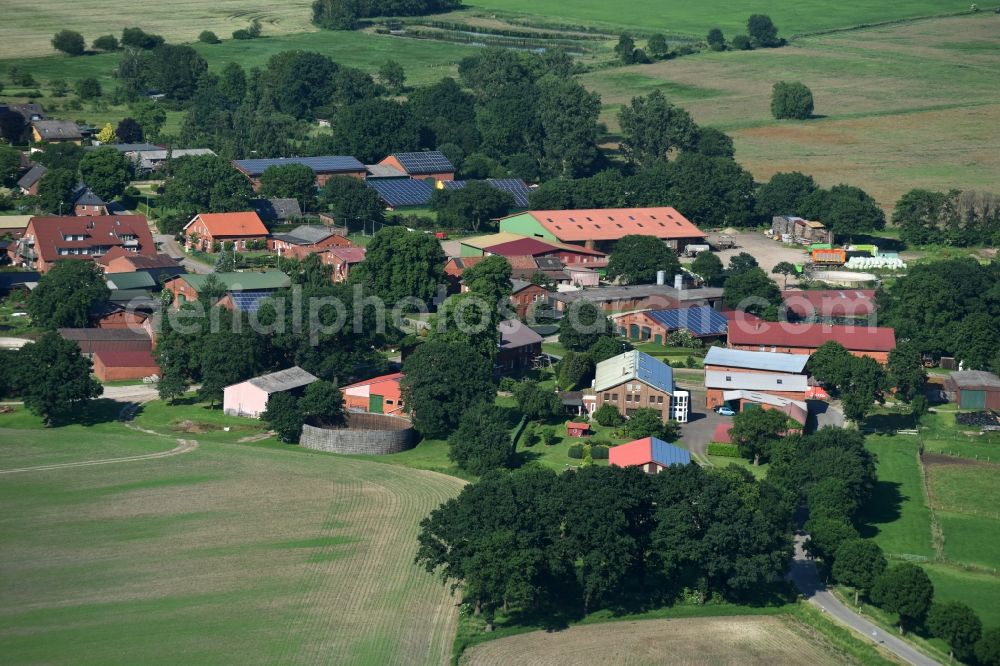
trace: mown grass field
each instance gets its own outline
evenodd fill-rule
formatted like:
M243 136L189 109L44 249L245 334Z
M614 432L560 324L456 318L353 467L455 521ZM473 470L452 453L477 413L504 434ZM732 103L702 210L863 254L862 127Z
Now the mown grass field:
M186 435L199 440L198 450L169 458L0 476L0 525L4 546L0 562L0 649L9 663L311 663L412 664L442 663L450 652L457 613L449 591L412 564L418 522L429 510L456 493L462 481L441 475L270 444L247 445L215 440L213 431ZM31 417L1 414L2 469L171 449L175 438L137 433L113 422L45 431L32 428ZM153 409L145 417L147 425L160 420Z
M653 64L600 70L581 76L584 84L602 95L603 119L615 130L617 111L633 97L660 88L669 99L691 112L697 122L722 128L734 137L737 160L760 181L776 172L798 170L812 175L825 187L842 182L862 186L884 206L891 207L902 193L914 187L994 190L1000 168L1000 137L990 129L1000 123L1000 91L994 76L1000 65L1000 16L985 12L976 15L924 21L798 39L784 48L741 52L707 53ZM780 80L801 81L812 89L817 117L806 121L774 121L769 112L771 85Z

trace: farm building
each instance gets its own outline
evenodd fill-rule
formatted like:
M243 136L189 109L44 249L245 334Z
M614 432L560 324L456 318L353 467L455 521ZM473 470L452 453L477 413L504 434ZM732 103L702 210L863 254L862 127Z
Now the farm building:
M782 240L785 235L790 242L833 243L833 233L820 222L806 220L800 217L788 215L782 215L772 217L772 229L775 239Z
M365 247L342 246L340 247L329 247L319 253L323 264L333 266L332 281L338 283L347 281L351 270L357 265L364 261L366 254Z
M874 290L833 289L827 290L783 291L781 295L785 306L796 318L811 320L825 320L867 318L875 312Z
M33 196L38 194L38 186L41 179L47 171L46 167L41 164L34 164L17 182L17 186L23 194Z
M293 198L271 198L269 199L250 199L249 205L265 223L283 223L302 217L302 212L298 201Z
M307 385L318 379L314 376L296 365L287 369L253 378L224 388L223 406L225 414L257 418L265 411L269 397L275 393L288 392L300 392Z
M209 148L163 149L155 146L150 150L131 150L126 152L136 165L137 170L141 173L148 174L162 168L169 160L191 156L213 155L217 154Z
M500 179L489 178L481 181L469 180L439 180L437 184L438 189L460 190L474 182L481 182L498 191L506 192L512 196L515 209L525 209L529 207L528 199L531 189L524 181L518 178Z
M32 217L31 215L0 215L0 237L8 237L15 241L23 236Z
M681 330L685 330L695 337L705 340L713 340L725 336L729 320L725 316L709 306L694 306L694 307L653 310L624 314L614 318L614 322L619 334L636 341L652 341L657 344L665 345L669 334Z
M290 231L274 234L268 242L268 248L279 255L299 259L303 259L310 254L318 250L336 246L350 246L354 244L339 229L318 225L300 225Z
M588 288L551 294L550 300L556 310L564 311L575 302L585 300L608 312L620 312L636 310L651 310L701 306L705 305L714 307L722 302L723 290L719 288L680 289L665 285L630 285L620 286Z
M401 384L404 375L398 372L372 378L351 384L342 388L345 409L350 412L357 412L394 415L402 415L407 411L402 397Z
M68 143L81 144L84 137L81 129L75 122L62 120L34 120L32 124L32 140L36 143Z
M435 189L433 185L423 180L403 178L404 179L378 178L365 180L365 185L372 189L378 194L384 205L389 210L394 210L417 207L428 206Z
M141 271L136 272L124 273L118 273L106 275L105 278L107 285L112 291L119 290L132 290L136 289L151 290L159 285L155 279L148 273Z
M377 163L381 166L388 166L403 173L412 178L432 178L437 181L449 181L454 179L455 168L445 155L439 151L424 151L418 152L393 153Z
M292 164L301 164L307 166L316 174L316 187L323 187L332 176L349 176L361 179L365 178L367 173L364 165L354 157L348 156L328 156L234 160L233 164L236 169L248 177L253 185L255 192L260 186L260 178L268 167Z
M87 186L79 183L70 195L70 202L74 215L79 216L105 216L109 213L107 203Z
M724 371L741 373L760 373L798 375L805 375L805 369L808 359L807 355L769 352L747 351L718 347L710 347L704 360L705 371Z
M567 435L571 437L585 437L591 433L591 429L589 424L585 422L567 422L566 427Z
M962 409L984 409L1000 411L1000 377L993 373L982 371L957 371L950 374L945 380L945 391L949 400L955 403Z
M460 241L460 256L469 257L497 255L507 257L531 256L535 258L546 257L557 257L564 265L571 266L582 265L592 268L605 268L609 257L603 252L572 245L552 240L524 236L513 233L501 232L487 235L465 238Z
M145 331L136 331L125 328L61 328L56 331L65 339L76 342L84 355L90 356L98 352L150 352L152 348L152 340Z
M608 403L614 406L623 417L628 417L638 408L650 408L660 412L663 421L672 419L682 423L687 422L689 409L689 392L676 389L672 370L670 366L640 351L632 350L597 364L594 391L597 396L595 410Z
M624 235L647 235L662 239L673 249L681 251L689 244L702 244L707 235L672 207L653 208L590 209L529 211L508 216L500 219L500 231L579 245L589 248L609 251Z
M691 460L690 454L687 450L654 437L648 437L609 448L609 464L620 467L638 466L648 474L656 474L669 467L677 465L682 466L690 464Z
M186 268L175 259L165 254L145 255L137 255L124 252L118 253L113 250L96 262L103 266L106 275L134 272L143 272L149 274L158 285L163 280L187 273Z
M523 370L531 368L535 360L541 355L542 336L517 319L511 319L500 322L499 327L500 338L499 349L495 362L497 367L502 374Z
M0 104L0 112L13 112L21 115L25 123L41 120L45 119L45 111L41 104L34 102L27 102L25 103L5 104Z
M513 279L511 282L513 287L510 299L519 319L525 319L528 311L533 305L546 305L549 293L546 289L536 284L518 279Z
M210 275L220 282L228 295L246 292L265 292L270 294L276 291L290 286L291 282L288 276L279 271L273 270L261 272L242 272L212 273L208 275L190 274L181 275L167 281L163 286L164 290L173 294L173 306L177 307L186 302L192 302L198 300L200 290L208 279Z
M148 351L98 351L93 356L93 374L102 382L141 379L160 375L160 367Z
M262 243L266 242L269 233L266 227L254 211L245 212L215 213L203 213L196 215L183 229L187 249L195 249L207 252L216 251L215 245L232 241L234 250L246 250L248 243L256 241Z
M732 401L743 401L754 402L750 394L763 394L803 403L807 399L809 390L808 379L805 375L792 375L755 372L705 371L706 405L709 409L714 409ZM735 408L735 403L728 406Z
M126 252L139 255L152 255L157 253L147 220L143 215L115 215L94 217L56 216L36 216L31 218L23 236L16 242L16 263L47 273L53 262L61 260L93 260L103 256L117 247Z
M91 312L91 326L106 329L113 328L137 330L143 329L146 322L150 318L150 313L133 307L128 307L116 302L108 302Z
M728 343L729 348L753 351L766 351L810 355L826 342L835 340L856 356L869 356L883 364L887 364L889 352L896 347L894 330L890 328L859 326L829 325L817 323L786 323L758 322L751 325L741 325L729 326Z

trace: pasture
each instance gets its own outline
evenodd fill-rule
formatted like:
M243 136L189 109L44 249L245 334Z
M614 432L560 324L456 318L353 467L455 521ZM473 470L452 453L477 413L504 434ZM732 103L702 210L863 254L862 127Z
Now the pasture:
M597 70L580 77L585 86L602 94L603 118L614 131L617 127L617 111L633 97L659 89L672 101L689 111L697 122L723 129L734 138L737 160L760 181L776 172L798 170L814 176L825 187L842 182L861 186L889 209L903 192L915 187L977 189L993 189L1000 171L1000 138L990 129L1000 123L1000 91L994 76L1000 65L1000 16L985 12L977 15L923 21L798 39L786 47L745 52L706 53L652 64ZM779 80L800 81L812 88L816 117L803 121L774 121L769 108L772 84Z
M768 616L718 617L636 621L576 626L557 632L537 631L482 643L465 651L459 663L470 666L485 666L528 663L549 666L597 663L616 665L636 665L674 663L721 663L826 665L854 663L847 654L841 653L809 627L786 616Z
M463 482L444 475L312 452L268 442L252 445L221 441L223 430L197 433L198 449L172 457L124 463L0 475L0 531L5 537L0 576L4 607L0 612L0 648L8 661L19 663L308 663L342 661L367 664L443 663L450 652L458 612L447 589L412 564L418 522L430 510L456 493ZM2 469L170 450L176 439L126 430L120 423L102 423L45 431L33 429L30 416L1 414ZM140 422L168 425L153 407Z

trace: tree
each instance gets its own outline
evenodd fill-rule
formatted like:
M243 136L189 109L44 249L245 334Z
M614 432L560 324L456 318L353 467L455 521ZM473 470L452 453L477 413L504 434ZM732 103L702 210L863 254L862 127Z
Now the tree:
M933 635L944 640L949 646L951 659L957 656L961 660L966 660L973 656L976 643L982 638L982 622L974 610L964 603L957 601L942 602L932 604L927 616L927 627Z
M859 538L858 532L847 519L838 516L820 515L813 515L810 506L810 518L805 523L804 527L809 536L803 547L812 557L821 559L829 566L835 563L835 555L842 544L847 541Z
M92 49L108 52L118 51L119 47L119 43L117 38L113 35L109 34L110 35L104 35L94 39L92 43Z
M818 186L812 177L798 172L775 173L769 181L758 189L756 200L756 212L766 222L775 216L799 214L800 209L810 194L818 190Z
M900 228L900 238L909 245L924 245L932 242L939 237L939 223L948 200L948 194L917 188L907 192L896 202L892 221L894 226Z
M637 235L625 235L617 242L610 255L607 272L608 279L617 280L624 284L650 284L656 281L658 271L665 271L666 275L672 277L680 271L680 263L675 252L661 240L653 236Z
M783 288L787 288L787 284L788 276L798 274L795 265L786 261L781 261L776 264L772 270L772 274L784 276L784 284Z
M974 650L976 658L981 665L986 666L996 666L1000 665L1000 628L992 628L984 631L981 638L976 644Z
M134 118L126 117L119 122L115 130L115 134L121 143L140 143L144 141L143 128Z
M247 210L253 191L248 179L233 167L231 162L215 155L181 157L171 161L169 175L164 187L163 204L178 211L183 216L189 218L200 212L226 212Z
M345 421L343 405L343 395L336 383L323 380L318 380L309 384L298 401L298 407L304 419L320 427L333 427L342 425Z
M723 297L725 304L729 307L742 310L772 320L777 319L777 311L782 302L780 291L777 286L760 267L755 267L743 273L731 275L725 280L723 290Z
M811 356L808 361L807 366L809 373L819 381L825 385L836 389L848 385L853 367L853 357L844 346L835 341L828 341L820 346Z
M81 160L79 167L82 180L99 196L105 201L109 201L122 194L130 179L130 172L128 159L125 154L112 147L103 146L91 151L87 152Z
M464 345L480 354L492 362L495 358L498 351L500 338L498 328L499 322L495 303L491 303L470 291L449 296L439 308L431 323L430 339L443 342L449 342Z
M402 227L385 227L375 234L366 249L366 258L351 271L350 278L351 284L363 284L386 302L394 303L408 297L420 299L425 303L430 303L437 293L443 279L444 255L439 242L431 235L408 231Z
M812 117L814 106L813 96L809 88L800 82L786 82L782 81L774 84L772 91L771 106L772 115L776 119L808 119Z
M199 42L207 44L216 44L221 43L220 38L213 31L206 30L199 33L198 40Z
M780 437L788 427L788 417L780 410L756 408L738 412L733 418L733 423L731 431L731 440L739 446L741 455L746 458L752 459L755 466L759 465L761 460L769 457L771 447Z
M733 37L730 42L730 46L731 50L741 51L754 49L751 39L747 35L739 34Z
M661 205L665 199L691 219L697 220L703 226L745 226L753 223L754 183L752 176L731 158L711 157L695 152L683 152L678 158L665 166L666 181L669 185L665 198L660 192L662 184L657 186L650 196L636 195L636 205ZM661 177L654 171L651 175L654 182ZM633 182L642 175L638 173Z
M557 395L554 391L542 387L536 382L532 380L526 380L515 385L513 393L522 414L532 420L546 420L560 414L562 410L562 404Z
M919 395L922 395L927 379L927 374L924 368L922 356L916 346L911 342L899 343L889 354L888 361L888 370L891 384L896 387L896 395L909 402Z
M332 121L331 141L344 154L353 155L365 163L372 163L390 153L417 149L419 142L419 134L406 105L395 101L384 99L367 99L341 109Z
M192 46L184 45L161 44L154 49L150 63L150 82L162 93L173 99L186 100L193 98L199 80L208 70L207 62Z
M110 293L96 264L88 261L61 261L55 263L49 271L42 276L37 287L30 293L27 305L29 314L36 325L51 329L66 327L84 327L89 324L90 316L95 307L108 299Z
M171 405L175 404L176 398L183 396L189 387L189 383L182 368L177 364L165 365L161 370L161 375L157 384L158 397L162 400L167 400Z
M887 562L881 548L874 541L857 538L843 542L837 549L832 570L833 577L841 583L855 588L855 604L859 605L859 591L868 591L872 589L877 578L883 574L887 566Z
M492 255L465 270L462 276L462 281L469 291L480 296L493 307L498 308L507 305L512 292L512 284L511 280L512 268L506 258L498 255Z
M742 275L754 269L759 267L757 260L750 254L746 252L740 252L730 258L726 273L728 275Z
M980 370L989 368L996 358L997 349L1000 349L1000 328L995 317L985 312L971 313L960 324L958 328L958 339L955 345L955 353L968 369Z
M773 23L770 17L766 15L756 14L749 17L747 23L747 31L754 47L777 47L783 45L783 40L778 38L778 29Z
M658 410L651 408L638 408L629 415L624 425L624 431L627 436L633 439L640 439L646 437L655 437L669 441L675 439L679 434L679 429L676 422L670 420L669 424L664 422L663 414Z
M717 28L712 28L707 35L706 40L711 50L716 51L724 51L726 48L726 43L724 35L721 29Z
M631 344L616 337L609 335L602 335L595 340L590 346L587 351L594 365L603 361L619 355L633 348Z
M381 65L378 71L379 80L391 90L397 92L401 92L404 88L406 78L404 70L401 64L394 60L390 59Z
M77 179L73 172L61 169L51 169L44 174L39 182L37 200L38 206L44 211L52 214L68 212L71 196L77 184Z
M808 196L802 204L802 215L823 221L836 235L850 237L856 234L882 230L885 225L885 216L873 198L861 189L857 187L840 184L828 190L817 190Z
M447 227L458 228L470 227L478 232L483 223L508 214L515 204L513 197L510 193L499 190L482 181L474 181L459 189L437 189L433 192L430 202L431 209L436 213L439 224Z
M333 176L325 184L319 194L319 203L331 211L336 221L353 230L362 230L369 227L374 228L376 223L382 223L384 218L384 206L377 192L358 179L348 176Z
M567 391L572 391L584 384L589 385L589 380L593 378L595 365L590 354L581 352L567 351L559 362L557 369L557 381L560 388Z
M619 122L623 138L621 146L625 155L631 162L647 166L655 162L667 159L672 150L696 150L698 143L698 127L685 110L670 103L661 91L657 90L644 97L636 97L619 111Z
M934 593L933 585L923 568L911 563L902 563L887 570L875 580L871 593L872 600L886 611L898 613L900 633L904 633L906 627L923 621L930 608Z
M841 388L844 416L856 423L860 424L871 410L874 402L884 403L884 393L889 387L888 378L885 370L882 365L869 356L853 357L847 386Z
M806 499L810 509L810 515L829 517L837 519L849 520L856 512L858 508L858 501L852 494L851 489L845 479L834 477L820 479L809 485L805 490Z
M102 96L102 89L98 79L91 77L87 77L77 81L76 86L76 93L81 100L90 100Z
M91 362L80 354L80 349L75 342L63 339L57 332L48 331L34 343L26 345L19 352L24 367L32 369L33 379L24 383L21 394L25 407L34 414L43 418L46 426L50 426L69 417L90 399L98 397L102 391L102 386L91 375Z
M53 47L57 50L72 56L77 56L82 55L85 51L85 41L83 35L78 32L64 29L56 33L51 41Z
M721 260L716 254L706 250L697 254L690 267L692 271L703 279L708 287L717 285L724 273L724 268Z
M467 409L476 404L491 403L496 395L496 388L492 381L492 364L488 359L461 344L431 341L420 345L404 363L402 385L404 399L411 409L415 427L427 438L442 438L454 429L458 423L462 406Z
M634 40L629 33L622 33L614 49L614 51L622 63L631 65L634 61L634 54L636 49Z
M589 302L580 300L570 304L564 316L559 323L559 341L566 349L576 351L586 351L603 336L613 336L613 329L606 315L596 306Z
M115 133L115 127L110 123L106 123L99 132L95 136L96 141L100 144L111 144L117 142L117 136Z
M617 408L609 403L605 403L596 410L593 415L594 420L599 424L606 427L618 427L625 421Z
M6 109L0 109L0 137L12 144L20 143L27 127L24 116L17 112Z
M601 107L599 95L587 90L574 78L549 75L537 82L537 117L542 130L543 167L554 176L575 177L591 174L599 156L597 145L598 135L597 122Z
M731 137L716 128L704 127L699 130L697 149L698 153L710 157L733 158L735 153L734 145Z
M144 136L144 140L150 140L155 139L166 120L166 112L161 105L157 104L151 100L141 100L130 104L130 112L142 128Z
M665 58L669 53L669 47L664 35L658 33L651 36L650 37L647 43L647 52L656 58Z
M270 165L261 175L258 193L264 198L292 198L297 200L302 206L305 211L312 209L316 196L315 172L305 164L294 164Z
M0 184L12 184L16 180L15 176L20 172L21 166L21 153L17 150L8 146L0 145Z
M147 33L140 28L135 27L133 28L124 28L120 42L122 46L127 46L145 50L151 50L164 43L163 36Z
M297 443L300 437L305 418L299 405L299 400L292 394L286 391L270 394L267 402L266 409L261 413L260 417L276 434L279 440L286 443Z
M449 458L461 468L473 474L481 475L492 469L511 466L514 450L514 443L511 436L510 427L503 411L495 406L487 403L480 403L470 406L461 416L457 428L448 438Z

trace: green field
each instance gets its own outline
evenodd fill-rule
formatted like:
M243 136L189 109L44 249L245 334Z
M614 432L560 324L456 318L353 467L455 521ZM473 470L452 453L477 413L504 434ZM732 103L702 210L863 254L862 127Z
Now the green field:
M4 556L0 561L0 590L5 602L0 614L0 649L9 663L332 663L442 663L450 652L457 613L447 589L412 565L418 521L432 508L456 493L462 482L452 477L270 444L250 445L219 441L221 430L186 435L200 442L196 451L165 458L104 465L0 475L0 531L4 536ZM115 422L42 431L32 419L19 412L0 416L1 469L171 450L176 439L132 432ZM151 405L139 421L169 426ZM182 414L200 407L178 407Z
M955 420L956 411L939 409L935 412L928 413L921 419L921 438L927 453L940 453L951 456L995 462L1000 461L1000 433L980 433L977 428L966 428L957 424Z

